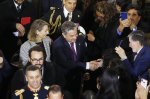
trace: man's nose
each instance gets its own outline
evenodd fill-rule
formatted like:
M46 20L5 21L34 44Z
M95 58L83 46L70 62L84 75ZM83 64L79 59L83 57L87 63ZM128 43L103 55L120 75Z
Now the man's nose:
M75 4L71 4L70 8L73 9L75 8Z
M39 64L40 63L39 59L36 63Z
M133 15L129 15L128 17L131 21L133 19Z

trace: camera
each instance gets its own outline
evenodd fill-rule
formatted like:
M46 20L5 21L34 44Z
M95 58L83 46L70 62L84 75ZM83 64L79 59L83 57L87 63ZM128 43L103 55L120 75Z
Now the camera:
M121 21L122 20L128 19L127 18L127 12L120 12Z

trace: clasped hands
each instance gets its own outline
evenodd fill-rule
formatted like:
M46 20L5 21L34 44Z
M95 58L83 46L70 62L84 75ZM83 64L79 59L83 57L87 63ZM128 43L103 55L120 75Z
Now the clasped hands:
M100 67L102 67L103 63L103 59L99 59L91 61L89 63L89 69L92 71L94 71Z

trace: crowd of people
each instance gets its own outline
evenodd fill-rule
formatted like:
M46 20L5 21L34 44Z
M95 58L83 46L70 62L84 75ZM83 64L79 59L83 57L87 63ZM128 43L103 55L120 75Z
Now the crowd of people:
M149 93L150 89L150 49L147 37L150 33L150 21L149 17L145 17L148 10L143 9L150 3L150 1L146 0L69 0L4 0L0 2L0 82L0 99L149 99L150 97ZM121 13L127 14L123 17Z

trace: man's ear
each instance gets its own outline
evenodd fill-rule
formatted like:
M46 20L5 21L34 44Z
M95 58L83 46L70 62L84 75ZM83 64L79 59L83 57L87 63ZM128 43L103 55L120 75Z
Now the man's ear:
M39 35L40 31L38 30L36 30L36 35Z
M26 82L28 82L27 76L25 75Z
M0 56L0 64L2 64L4 60L3 57Z
M31 64L31 58L29 56L28 60Z
M63 5L64 5L66 0L63 0Z
M65 39L66 36L63 32L62 34Z

